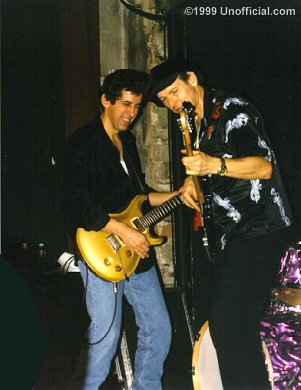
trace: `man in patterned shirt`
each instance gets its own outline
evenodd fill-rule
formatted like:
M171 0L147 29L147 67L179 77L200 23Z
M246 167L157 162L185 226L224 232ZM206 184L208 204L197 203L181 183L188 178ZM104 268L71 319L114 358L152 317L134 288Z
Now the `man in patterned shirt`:
M188 206L200 210L199 206L195 200L198 199L192 176L207 177L212 198L213 220L215 235L215 259L216 281L214 288L214 301L208 318L211 336L217 353L222 381L224 389L269 389L270 385L261 348L260 332L259 328L267 303L274 276L281 257L288 243L288 228L292 222L291 214L275 157L260 114L255 107L244 99L205 87L203 77L191 64L168 60L150 70L150 79L146 92L149 100L159 106L166 107L176 114L180 114L183 109L183 102L190 102L195 108L195 122L198 135L199 149L193 151L193 156L181 158L188 176L183 187L183 199Z

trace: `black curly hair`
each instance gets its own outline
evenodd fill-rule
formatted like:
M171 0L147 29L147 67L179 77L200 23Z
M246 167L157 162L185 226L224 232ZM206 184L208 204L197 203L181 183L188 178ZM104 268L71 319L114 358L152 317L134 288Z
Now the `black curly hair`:
M115 104L116 100L121 97L123 90L129 91L136 95L140 95L143 94L144 88L148 80L148 74L142 71L133 69L118 69L111 73L106 76L104 80L102 85L99 90L99 96L105 95L107 100L114 104Z

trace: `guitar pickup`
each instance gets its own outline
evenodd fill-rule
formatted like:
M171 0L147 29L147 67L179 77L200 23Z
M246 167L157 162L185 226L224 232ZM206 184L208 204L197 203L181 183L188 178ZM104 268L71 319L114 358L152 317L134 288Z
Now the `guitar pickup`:
M146 231L145 227L142 224L139 219L140 218L135 217L137 218L132 219L131 223L132 223L137 230L141 233L145 233Z
M117 240L117 237L112 234L107 237L107 241L108 241L115 252L118 252L120 248L122 246L122 241L118 236L118 239ZM119 239L121 242L118 241L118 240Z

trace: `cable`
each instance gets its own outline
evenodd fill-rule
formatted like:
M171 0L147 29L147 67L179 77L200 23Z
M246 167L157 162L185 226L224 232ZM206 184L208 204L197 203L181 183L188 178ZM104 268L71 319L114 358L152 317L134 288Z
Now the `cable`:
M202 239L203 243L203 246L206 252L208 260L215 266L216 266L216 263L214 258L215 254L213 251L211 254L210 248L208 242L207 235L205 230L203 230L203 235ZM207 241L207 244L205 244L205 241Z
M120 0L121 3L127 8L137 14L148 19L157 21L166 22L167 20L167 15L165 14L155 14L144 11L139 8L140 7L139 5L130 3L128 0Z
M96 345L103 341L106 338L110 331L112 327L116 316L117 308L117 294L118 290L117 283L115 282L113 282L113 289L115 296L115 301L113 317L110 325L103 337L102 337L97 341L93 343L87 342L88 345ZM123 267L123 266L120 254L119 255L120 261L125 274L126 275L126 279L128 279L128 277ZM87 267L86 280L86 287L88 284L88 269ZM84 298L86 295L86 289L85 287Z
M215 266L216 265L215 260L214 260L212 255L211 254L209 249L207 245L206 247L204 244L204 247L206 251L209 261Z
M129 276L128 276L123 264L123 261L119 250L118 253L121 266L123 270L126 280L130 279L129 278Z
M115 282L113 282L113 289L115 296L115 301L113 317L109 327L105 334L99 340L95 342L91 343L87 341L86 344L91 345L96 345L100 343L106 338L110 331L112 327L115 320L117 309L117 294L118 290L117 283ZM86 293L88 284L88 278L89 270L87 266L87 264L86 266L86 281L84 293L83 298L83 302L85 302ZM84 262L84 264L86 264L87 263Z
M100 343L106 338L110 331L112 327L116 316L117 306L117 286L116 282L114 282L114 286L115 300L115 305L113 317L110 325L107 331L102 338L101 337L98 341L93 343L87 342L88 345L96 345Z
M74 260L75 256L73 255L71 255L66 261L63 266L62 271L64 274L68 272L72 262Z

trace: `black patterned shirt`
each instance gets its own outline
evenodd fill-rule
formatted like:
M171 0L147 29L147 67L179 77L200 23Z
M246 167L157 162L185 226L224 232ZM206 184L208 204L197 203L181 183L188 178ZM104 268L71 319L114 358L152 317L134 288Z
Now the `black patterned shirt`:
M212 156L237 159L249 156L262 156L273 163L273 171L272 176L269 180L257 179L248 180L231 178L214 174L209 176L210 190L212 194L212 202L217 249L223 249L229 240L239 238L256 236L281 229L290 226L292 222L291 213L275 156L265 129L261 115L255 107L244 99L228 95L219 91L211 90L205 93L205 112L203 123L205 129L201 135L200 150Z

